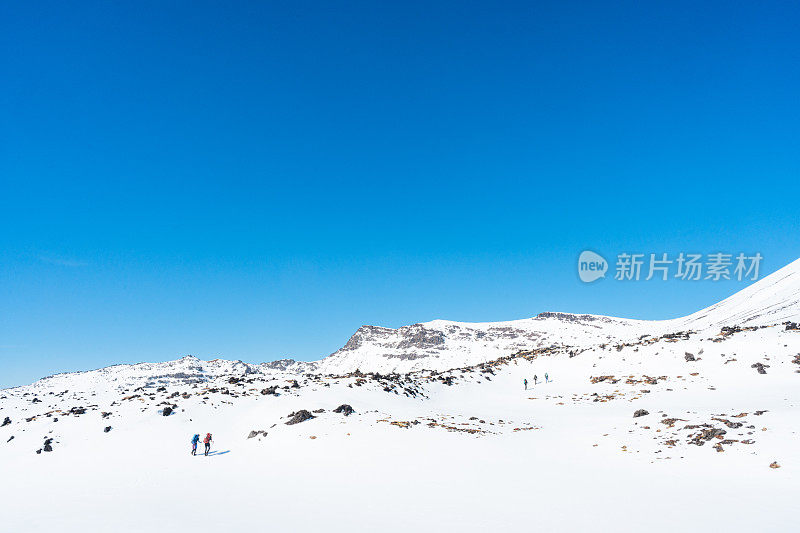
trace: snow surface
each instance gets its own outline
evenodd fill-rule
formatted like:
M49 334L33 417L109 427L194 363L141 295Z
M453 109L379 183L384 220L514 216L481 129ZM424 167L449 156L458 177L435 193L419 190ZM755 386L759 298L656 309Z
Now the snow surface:
M476 324L436 321L399 329L362 327L346 347L317 363L246 364L240 361L201 361L190 356L172 362L120 365L93 371L52 376L27 386L0 391L0 421L11 419L0 431L0 531L190 531L213 528L231 531L274 529L293 531L449 531L530 530L555 531L796 530L794 512L800 465L800 332L787 322L800 322L800 260L720 303L686 317L663 322L556 313L519 321ZM189 455L191 434L213 432L212 455ZM313 419L287 426L290 414L299 410L318 411ZM343 403L355 408L350 417L332 411ZM53 451L43 451L48 438ZM649 414L634 418L640 408Z

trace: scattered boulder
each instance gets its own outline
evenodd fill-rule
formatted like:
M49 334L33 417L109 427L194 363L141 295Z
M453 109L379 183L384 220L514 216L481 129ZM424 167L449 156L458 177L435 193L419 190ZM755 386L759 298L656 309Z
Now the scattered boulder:
M9 417L5 417L4 421L3 422L0 426L1 427L3 427L11 424L11 420Z
M685 359L687 362L696 361L694 354L687 352L685 352Z
M303 422L307 420L315 418L308 410L298 410L300 411L293 412L289 414L290 420L286 422L286 425L292 425Z
M7 441L7 443L14 439L16 437L12 435Z
M162 414L163 416L167 416L171 415L173 411L172 407L168 406L163 409Z
M751 368L756 368L758 373L761 374L767 374L766 370L764 369L769 368L770 365L765 365L761 363L756 363L752 365L751 364Z
M701 446L706 442L714 438L721 438L727 432L722 429L712 427L708 429L704 429L698 434L691 438L690 443L695 444Z
M106 426L104 429L104 433L109 433L111 431L112 427L113 426Z
M643 409L639 409L634 412L633 417L635 418L648 415L649 413L647 410Z
M354 409L348 404L343 404L333 410L336 413L340 413L346 415L344 416L348 416L353 413L354 413Z
M53 451L52 444L53 439L51 438L47 438L44 442L43 451L46 452L51 452Z
M261 394L264 395L277 395L277 386L272 386L261 390Z
M321 408L313 411L314 414L320 414L325 412L325 409Z
M267 432L264 430L252 430L249 434L247 438L249 439L262 435L265 437L267 436Z
M770 468L775 469L780 468L780 465L775 461L776 462L772 462L769 466Z

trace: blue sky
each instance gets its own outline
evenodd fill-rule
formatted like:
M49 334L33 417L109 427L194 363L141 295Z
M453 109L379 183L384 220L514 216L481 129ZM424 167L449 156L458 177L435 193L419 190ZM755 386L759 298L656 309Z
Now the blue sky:
M15 3L0 10L0 354L0 387L27 383L54 372L94 368L115 363L174 359L186 354L260 362L288 356L312 361L337 350L361 324L396 326L439 318L468 321L508 320L556 310L656 319L688 314L746 287L745 282L579 282L575 269L579 252L592 248L612 260L617 252L761 252L765 274L799 257L800 211L797 206L800 128L800 8L789 3L559 2L346 2L255 2Z

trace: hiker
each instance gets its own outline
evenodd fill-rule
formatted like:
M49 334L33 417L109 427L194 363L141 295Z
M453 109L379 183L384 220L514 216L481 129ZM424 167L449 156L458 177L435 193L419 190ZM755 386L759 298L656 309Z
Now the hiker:
M208 432L203 441L205 446L205 451L203 455L208 456L209 453L212 440L212 435Z
M549 377L547 373L545 373L545 378L547 384L549 381Z
M524 379L524 390L528 390L527 389L528 382L527 379Z
M534 383L535 385L538 384L538 376L536 375L534 375Z
M192 449L191 453L193 456L196 455L197 448L200 438L199 434L195 434L192 439L191 441L192 445Z

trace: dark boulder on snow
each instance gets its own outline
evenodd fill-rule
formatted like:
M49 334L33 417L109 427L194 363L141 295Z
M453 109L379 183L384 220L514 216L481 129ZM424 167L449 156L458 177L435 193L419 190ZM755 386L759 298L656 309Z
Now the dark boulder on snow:
M307 420L315 418L308 410L300 410L289 414L290 420L286 422L286 425L292 425L303 422Z
M687 362L696 361L696 360L695 356L691 353L687 352L685 352L685 359Z
M277 386L272 386L261 390L261 394L264 395L277 395Z
M252 430L249 434L247 438L249 439L262 435L265 437L267 436L267 432L264 430Z
M344 416L348 416L353 413L354 413L354 409L348 404L343 404L333 410L336 413L340 413L346 415Z
M11 420L9 417L5 417L5 418L2 424L0 427L3 427L11 424Z
M51 452L53 451L52 444L53 438L49 438L44 441L43 451L46 452Z
M163 416L167 416L171 415L173 411L172 407L171 407L168 406L163 409L162 414Z
M757 372L760 374L767 374L766 369L767 367L768 369L770 365L765 365L761 363L756 363L752 365L751 364L751 368L756 368Z
M643 409L639 409L634 412L633 417L635 418L648 415L649 413L647 410Z
M15 437L13 434L7 441L7 443L12 441Z
M109 433L111 431L112 427L113 426L106 426L104 429L104 433Z
M706 442L714 438L720 438L727 433L725 430L717 428L710 428L708 429L704 429L698 434L691 438L689 442L696 445L701 446Z

